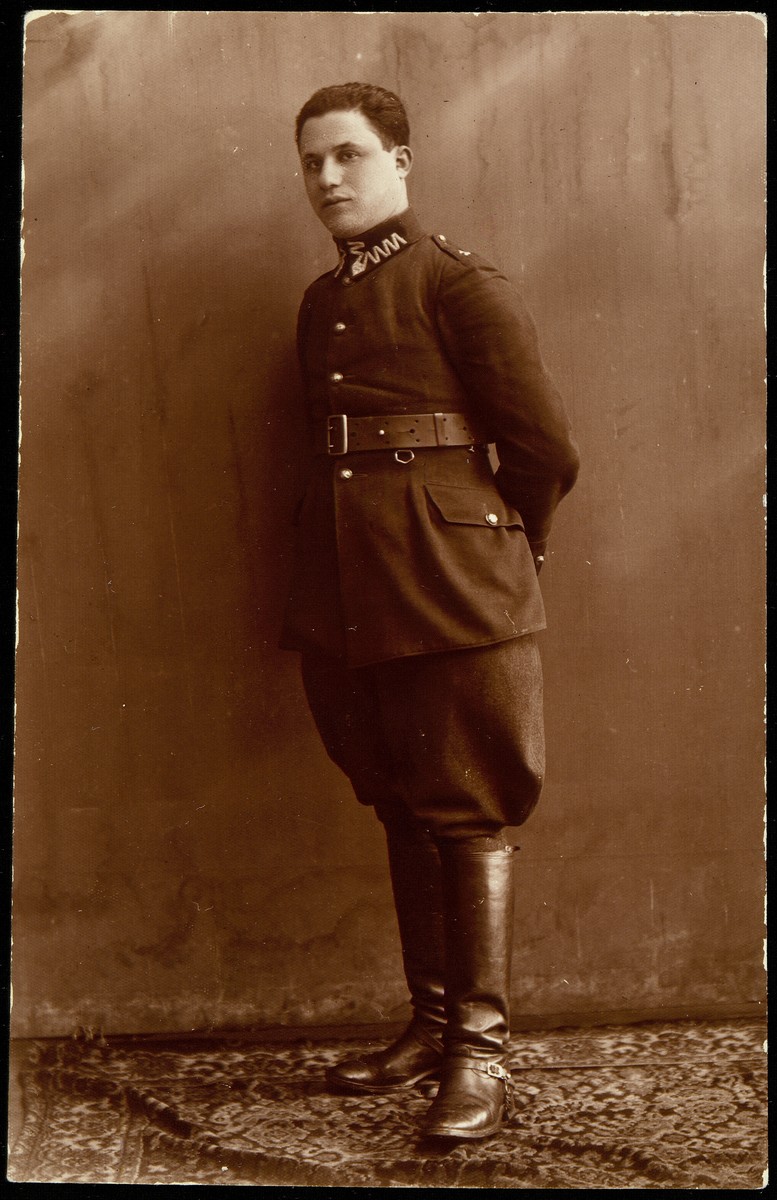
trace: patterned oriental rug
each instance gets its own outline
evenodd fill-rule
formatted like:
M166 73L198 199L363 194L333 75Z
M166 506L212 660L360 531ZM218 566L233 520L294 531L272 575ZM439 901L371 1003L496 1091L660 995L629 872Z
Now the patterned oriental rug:
M20 1079L23 1101L20 1132L10 1153L9 1178L15 1182L274 1185L341 1187L462 1187L559 1189L761 1189L767 1162L765 1026L761 1021L655 1023L513 1034L512 1066L519 1112L503 1133L484 1142L457 1142L442 1148L420 1142L415 1125L430 1101L419 1089L366 1098L329 1094L323 1080L323 1069L346 1054L368 1048L365 1041L307 1041L276 1044L234 1039L160 1042L125 1039L106 1042L41 1041L26 1044Z

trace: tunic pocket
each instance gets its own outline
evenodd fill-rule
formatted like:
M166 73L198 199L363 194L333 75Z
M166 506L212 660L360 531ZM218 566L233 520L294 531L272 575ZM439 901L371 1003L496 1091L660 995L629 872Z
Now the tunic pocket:
M484 490L445 484L425 484L424 489L434 508L445 521L449 524L525 530L521 514L504 501L495 490Z

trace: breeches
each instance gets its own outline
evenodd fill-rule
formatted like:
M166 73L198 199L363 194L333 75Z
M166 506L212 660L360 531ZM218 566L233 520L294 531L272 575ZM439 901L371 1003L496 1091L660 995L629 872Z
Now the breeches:
M506 825L521 825L539 800L544 771L544 735L542 705L542 671L536 638L530 634L488 646L396 659L360 668L347 668L339 660L316 654L302 655L302 675L309 705L327 753L349 778L359 803L374 806L381 820L401 820L404 814L439 838L467 838L494 835Z

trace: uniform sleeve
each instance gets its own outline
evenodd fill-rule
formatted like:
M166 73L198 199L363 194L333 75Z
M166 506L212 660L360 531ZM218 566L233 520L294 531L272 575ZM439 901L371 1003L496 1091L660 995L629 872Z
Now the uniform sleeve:
M471 255L468 262L451 260L442 272L437 298L437 317L444 348L462 381L478 421L495 444L499 462L496 480L501 495L521 513L534 556L543 554L557 504L577 480L579 457L560 395L542 362L535 325L517 290L494 268Z

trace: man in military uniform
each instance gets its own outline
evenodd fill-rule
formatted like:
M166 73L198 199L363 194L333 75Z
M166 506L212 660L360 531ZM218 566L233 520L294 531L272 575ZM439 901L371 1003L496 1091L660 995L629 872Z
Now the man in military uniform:
M412 165L407 118L400 99L383 88L354 83L321 89L302 108L295 128L308 199L337 244L339 263L307 289L299 314L298 347L311 424L315 463L297 514L296 565L281 645L301 652L305 691L325 748L385 827L391 879L414 1018L400 1038L386 1049L341 1063L329 1072L330 1085L369 1095L439 1078L439 1088L422 1127L428 1136L480 1139L497 1131L512 1109L507 1057L513 900L513 852L503 828L524 823L538 800L544 772L541 665L534 635L546 623L537 579L555 507L577 478L578 457L560 397L542 363L532 320L515 289L495 267L440 234L426 234L408 204L406 180ZM499 467L493 471L488 444L495 444Z

